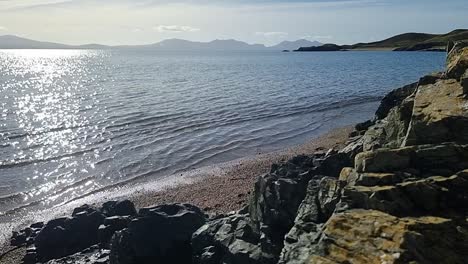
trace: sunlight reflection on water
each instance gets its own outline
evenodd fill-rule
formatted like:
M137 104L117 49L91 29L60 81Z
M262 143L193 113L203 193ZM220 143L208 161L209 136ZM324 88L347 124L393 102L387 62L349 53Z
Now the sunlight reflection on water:
M441 68L444 60L443 54L427 53L355 52L338 53L290 54L271 52L249 53L208 52L204 53L169 53L140 50L93 51L89 50L0 50L0 223L10 216L20 217L45 207L58 206L80 196L128 181L145 179L162 180L165 176L250 155L279 149L302 142L334 127L361 121L372 116L380 98L391 89L417 79L420 75Z
M27 185L37 186L22 196L23 202L27 202L32 197L43 195L62 186L69 186L64 190L47 198L43 203L52 202L60 196L67 195L73 196L77 189L90 188L94 183L93 178L88 178L86 184L70 188L76 180L75 173L81 173L91 174L95 167L94 163L101 153L99 148L92 149L94 159L82 159L73 157L77 152L89 150L90 141L86 139L93 134L96 140L104 141L105 130L91 123L94 114L81 114L82 108L92 110L94 105L99 103L94 97L98 91L84 91L87 84L94 83L97 77L94 72L88 71L90 62L95 64L98 59L106 56L105 52L78 50L12 50L10 51L1 51L0 55L3 59L0 63L0 68L5 70L0 88L4 100L1 100L2 118L8 121L1 124L7 132L3 132L0 136L14 149L10 160L4 161L0 165L13 164L27 164L31 162L38 168L26 177ZM47 166L38 166L37 161L51 160ZM61 176L57 177L58 170L66 170ZM94 115L98 114L101 110L98 106ZM15 132L8 132L15 128Z

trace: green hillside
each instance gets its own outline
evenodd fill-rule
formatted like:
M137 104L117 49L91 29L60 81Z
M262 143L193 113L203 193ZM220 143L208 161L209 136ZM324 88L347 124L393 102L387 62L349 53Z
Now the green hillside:
M415 33L407 33L398 35L381 41L369 43L360 43L348 46L345 46L345 48L350 49L366 49L389 48L399 50L406 50L410 51L415 50L425 50L444 49L448 41L468 40L468 29L458 29L453 31L446 34L437 34Z

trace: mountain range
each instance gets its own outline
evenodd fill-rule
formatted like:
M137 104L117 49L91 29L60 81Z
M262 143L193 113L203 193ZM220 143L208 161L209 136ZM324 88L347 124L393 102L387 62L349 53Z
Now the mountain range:
M319 46L323 44L319 42L302 39L295 41L285 41L273 46L266 46L262 44L249 44L244 42L231 39L227 40L215 40L208 42L198 42L179 39L168 39L157 43L144 45L130 45L112 46L96 44L76 45L71 45L49 42L45 42L28 39L12 35L0 36L0 49L149 49L170 51L191 50L208 50L225 51L229 50L236 51L250 51L273 50L294 50L306 46Z

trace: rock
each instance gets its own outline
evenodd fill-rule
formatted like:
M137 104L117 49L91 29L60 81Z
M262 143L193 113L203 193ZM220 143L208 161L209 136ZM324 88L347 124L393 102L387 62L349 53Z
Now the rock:
M444 73L442 72L436 72L425 76L421 78L420 79L417 85L420 86L431 84L434 84L439 80L444 78Z
M369 210L351 210L346 212L334 215L327 223L320 237L316 243L309 244L306 252L309 252L306 263L354 263L358 264L379 263L465 263L468 256L468 231L466 223L457 223L450 219L428 216L413 218L398 218L381 212Z
M360 123L356 124L355 126L355 130L358 131L364 131L368 129L368 128L374 124L374 122L370 120L367 120L367 121Z
M192 242L194 257L194 263L199 264L205 264L230 263L234 264L265 263L275 263L275 257L267 253L268 249L262 247L260 234L256 232L248 215L244 214L233 214L231 215L210 221L194 233L192 238Z
M128 216L111 216L113 217L108 217L104 219L104 223L103 224L99 226L98 233L100 245L105 248L108 247L109 242L115 232L123 229L128 227L129 222L130 224L131 218Z
M417 81L414 83L410 84L392 91L383 98L375 114L377 120L384 119L388 114L391 109L395 107L400 105L402 101L408 97L415 92L418 85Z
M206 217L200 209L192 205L186 204L171 204L140 209L137 217L128 224L128 228L117 232L112 239L110 247L111 248L110 261L111 264L130 264L161 263L190 263L192 257L190 241L192 234L206 222Z
M466 70L464 74L461 78L460 84L461 83L463 90L463 94L466 95L468 94L468 70Z
M455 43L453 47L447 56L447 62L446 77L454 79L459 80L468 68L468 41L461 41Z
M91 208L86 206L74 211L74 217L70 218L61 218L49 221L38 234L34 241L37 251L37 259L42 262L67 256L68 255L76 253L88 247L98 243L98 227L103 223L104 217L100 212Z
M406 137L413 110L414 101L414 97L409 97L400 102L400 105L396 106L389 111L384 119L376 121L376 123L367 130L363 136L363 150L366 151L382 148L397 148L401 146Z
M330 177L323 178L317 177L309 182L307 190L307 196L301 204L296 217L294 225L285 237L284 247L281 253L279 263L305 263L309 254L307 252L307 247L318 238L321 225L326 222L333 213L337 204L341 197L341 191L344 186L344 182L338 180Z
M122 200L124 201L109 201L103 204L101 208L101 211L104 215L109 216L133 216L137 215L137 212L134 205L131 201L127 200Z
M98 211L98 207L97 209L96 207L86 204L83 205L78 207L73 210L72 215L73 216L75 216L81 213L86 213L86 214Z
M462 144L468 143L468 112L467 110L468 100L464 98L464 92L460 83L452 79L447 80L440 80L434 84L420 86L415 96L414 106L407 136L404 143L405 146L425 144L432 144L446 142L456 142Z
M97 247L91 247L83 251L63 258L51 260L44 264L72 264L70 263L77 264L109 264L109 250L105 249L100 249Z
M449 216L468 210L468 197L465 190L468 188L468 169L450 177L434 176L428 178L400 183L394 185L380 186L349 186L344 189L343 198L343 202L346 202L349 208L372 209L382 211L397 216L417 216L424 215Z
M402 172L407 171L417 175L435 175L433 174L449 175L468 167L468 145L461 145L450 143L436 145L425 145L406 147L395 149L381 149L373 151L363 152L357 155L355 159L355 168L357 173L368 172L382 173L389 172Z

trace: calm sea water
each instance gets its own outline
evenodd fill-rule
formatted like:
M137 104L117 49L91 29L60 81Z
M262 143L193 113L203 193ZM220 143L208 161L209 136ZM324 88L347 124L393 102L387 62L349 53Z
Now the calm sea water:
M16 214L38 205L50 207L110 185L135 179L154 178L262 152L271 151L302 142L332 128L365 120L372 116L381 97L392 89L416 80L423 74L442 69L445 55L440 53L354 52L308 53L253 52L235 53L167 53L143 51L23 50L0 51L0 216Z

